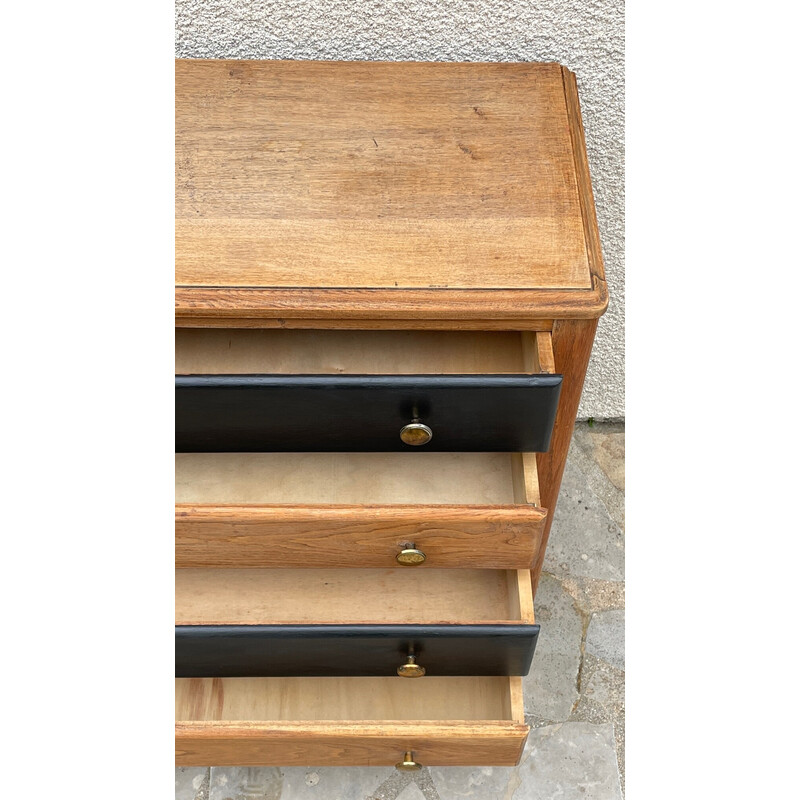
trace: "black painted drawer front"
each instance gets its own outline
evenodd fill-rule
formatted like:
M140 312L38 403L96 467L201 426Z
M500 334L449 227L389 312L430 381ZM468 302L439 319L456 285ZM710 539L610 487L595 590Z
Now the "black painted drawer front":
M539 624L518 625L262 625L176 626L176 677L343 677L392 676L411 650L428 676L478 676L525 675L529 671L539 631Z
M176 452L384 452L408 450L484 452L545 452L549 447L561 384L561 375L334 376L236 375L176 375ZM431 442L417 447L402 443L399 430L416 416L434 431Z

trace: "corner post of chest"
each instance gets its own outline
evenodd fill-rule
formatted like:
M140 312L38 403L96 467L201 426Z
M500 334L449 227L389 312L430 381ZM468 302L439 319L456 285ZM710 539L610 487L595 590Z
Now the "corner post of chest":
M552 335L552 344L555 372L564 376L549 450L545 453L537 453L537 460L541 505L549 510L538 555L531 571L531 577L534 596L539 583L550 530L554 517L560 486L573 431L585 377L588 366L598 320L594 319L554 320Z

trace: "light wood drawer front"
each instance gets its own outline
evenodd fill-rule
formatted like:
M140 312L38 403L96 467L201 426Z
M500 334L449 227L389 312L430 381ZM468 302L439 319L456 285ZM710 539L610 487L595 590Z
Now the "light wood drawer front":
M410 543L425 554L425 561L407 569L460 568L529 569L537 558L548 511L540 507L535 453L426 453L252 454L177 454L176 459L176 567L397 567L396 556Z
M176 764L180 766L276 766L331 765L393 766L410 750L422 765L487 765L510 766L517 764L529 729L524 723L521 678L453 678L417 680L411 692L401 678L332 678L176 679Z

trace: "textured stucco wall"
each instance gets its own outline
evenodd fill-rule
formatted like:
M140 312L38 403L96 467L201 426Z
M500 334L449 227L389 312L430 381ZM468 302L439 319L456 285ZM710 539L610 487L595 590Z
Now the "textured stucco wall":
M610 297L609 309L601 322L578 416L615 419L624 416L624 9L622 0L541 0L527 3L516 0L389 0L383 3L345 0L176 0L176 53L177 57L216 58L466 61L559 61L577 74Z

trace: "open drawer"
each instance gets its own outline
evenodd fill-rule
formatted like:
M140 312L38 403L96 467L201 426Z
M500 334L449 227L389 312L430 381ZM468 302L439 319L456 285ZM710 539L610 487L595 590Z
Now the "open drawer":
M328 678L189 678L176 680L176 765L181 766L292 766L321 765L392 766L411 759L424 766L486 765L513 766L518 762L529 728L524 722L521 677L439 677L410 682L392 678Z
M260 454L176 454L176 567L391 567L400 563L418 568L461 568L530 569L538 554L547 513L540 507L535 453L418 453Z
M395 451L476 452L539 452L548 450L560 392L561 376L553 374L550 333L507 332L364 331L241 330L237 329L176 329L176 452L391 452Z
M422 678L414 684L441 676L527 675L540 629L534 619L530 573L525 570L429 570L421 572L392 569L351 570L185 569L176 571L176 677L321 677L396 676Z

